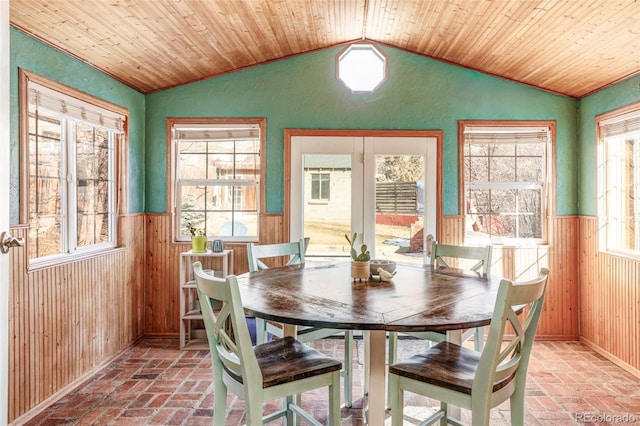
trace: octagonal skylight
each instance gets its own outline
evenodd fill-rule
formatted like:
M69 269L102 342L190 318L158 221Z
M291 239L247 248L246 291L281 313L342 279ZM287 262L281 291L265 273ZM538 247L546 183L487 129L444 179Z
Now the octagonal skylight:
M384 55L371 44L352 44L338 56L337 65L337 76L341 83L353 92L373 92L383 83L386 78L386 59Z

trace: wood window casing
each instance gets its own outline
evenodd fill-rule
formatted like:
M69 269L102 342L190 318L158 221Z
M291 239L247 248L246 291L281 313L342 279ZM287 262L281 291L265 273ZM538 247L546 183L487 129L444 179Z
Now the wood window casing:
M266 118L262 117L234 117L228 118L212 117L206 118L184 117L169 117L166 123L167 161L167 206L169 206L172 220L172 241L175 243L181 243L185 242L180 238L178 228L180 224L177 215L177 205L178 201L176 192L178 167L177 149L173 133L174 126L187 125L218 126L226 124L234 125L249 124L258 126L260 134L260 155L261 161L260 165L259 180L258 233L257 238L260 238L260 223L266 209L265 185L266 171L265 151L266 147ZM249 238L248 240L255 240L255 238ZM237 238L232 242L238 242Z
M459 186L458 197L459 213L466 218L467 212L466 206L465 167L465 129L472 127L498 128L503 129L533 127L544 127L549 129L549 137L545 168L546 174L544 193L542 195L544 198L544 209L541 213L541 219L544 223L542 238L536 243L541 244L545 244L550 240L548 218L555 215L555 199L556 193L555 189L556 135L556 122L551 120L462 120L458 120L458 178ZM462 230L466 235L467 229Z

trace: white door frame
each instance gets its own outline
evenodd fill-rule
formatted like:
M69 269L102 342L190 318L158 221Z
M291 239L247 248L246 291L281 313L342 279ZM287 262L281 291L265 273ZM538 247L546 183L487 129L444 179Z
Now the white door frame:
M10 56L9 29L9 0L0 0L0 158L10 159L10 89L10 68L9 64ZM0 424L8 424L8 381L9 361L8 357L9 351L9 259L8 255L0 255ZM8 159L0 168L0 227L0 232L9 231L9 184L10 176Z
M440 134L415 135L411 132L386 132L382 135L369 135L369 131L359 135L355 131L343 136L330 133L325 136L316 136L309 131L309 135L289 135L285 139L285 154L289 159L289 169L285 171L289 198L288 209L290 240L296 240L303 237L302 209L303 205L303 178L303 169L302 158L303 154L352 154L352 176L360 175L364 177L364 186L356 179L352 179L352 232L364 233L364 242L370 247L375 247L375 237L373 233L376 218L364 216L363 212L365 208L374 210L375 202L375 156L379 154L397 155L397 154L426 156L425 169L424 236L431 234L436 237L438 211L437 194L440 187L440 176L438 175ZM431 210L425 207L432 206Z

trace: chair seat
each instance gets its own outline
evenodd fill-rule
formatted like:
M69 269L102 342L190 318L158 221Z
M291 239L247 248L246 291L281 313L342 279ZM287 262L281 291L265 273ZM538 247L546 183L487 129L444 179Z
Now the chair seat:
M440 342L423 353L417 354L406 360L389 366L389 373L397 375L444 388L471 395L473 382L478 365L480 361L481 353L449 342ZM493 386L494 392L505 386L515 377L511 376Z
M253 348L263 377L263 388L266 388L328 373L341 370L342 366L340 361L327 357L318 351L290 337L285 337L274 341L258 345ZM227 369L229 374L241 383L242 378Z

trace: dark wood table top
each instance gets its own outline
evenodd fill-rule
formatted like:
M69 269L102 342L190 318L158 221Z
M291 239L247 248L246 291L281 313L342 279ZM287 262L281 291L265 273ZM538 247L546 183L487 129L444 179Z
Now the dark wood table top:
M500 280L495 277L483 278L479 274L451 268L432 270L429 266L397 264L397 273L392 282L354 282L350 275L350 262L341 262L323 266L305 267L300 265L270 269L241 275L238 279L246 314L289 324L327 328L405 332L456 330L488 325L492 316Z

